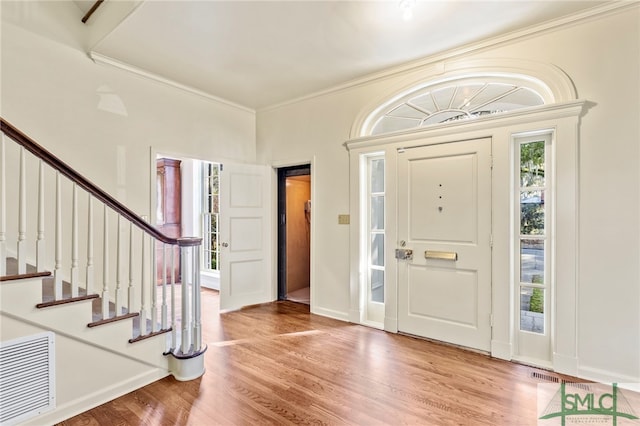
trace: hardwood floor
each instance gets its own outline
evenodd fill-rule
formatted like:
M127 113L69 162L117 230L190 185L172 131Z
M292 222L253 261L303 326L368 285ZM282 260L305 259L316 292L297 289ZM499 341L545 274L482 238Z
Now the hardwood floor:
M180 382L168 377L61 423L66 426L85 425L239 425L271 424L400 425L537 425L537 380L530 375L538 370L449 346L342 322L310 314L308 305L285 302L262 305L219 315L217 291L203 290L203 339L208 345L205 360L206 374L191 382ZM562 377L544 371L545 376Z

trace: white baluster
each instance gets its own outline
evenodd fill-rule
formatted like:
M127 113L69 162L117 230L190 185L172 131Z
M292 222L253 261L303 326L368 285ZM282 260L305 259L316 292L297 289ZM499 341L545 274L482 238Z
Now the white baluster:
M77 184L73 183L72 202L72 230L71 253L71 274L70 278L72 297L78 297L79 293L79 272L78 263L79 265L78 256L78 203Z
M94 252L94 235L93 212L93 203L91 193L88 196L88 206L87 229L87 255L86 278L86 293L89 295L94 293L94 258L93 260Z
M17 250L18 270L18 274L22 274L26 273L26 194L26 167L25 150L23 146L20 149L19 184L18 220L18 233Z
M127 313L132 313L134 310L135 294L135 290L133 278L133 255L134 251L133 226L133 222L129 222L129 265L128 267L129 271L128 298Z
M188 268L188 251L189 247L185 246L180 247L181 257L181 271L182 279L181 285L182 289L181 312L181 322L182 326L181 335L181 351L184 355L189 352L189 334L190 330L189 323L189 298L188 287L189 287L187 270Z
M193 279L192 293L193 299L193 333L192 331L193 347L193 351L199 351L201 347L201 305L200 282L200 252L199 250L200 246L192 246L193 266L193 271L192 269Z
M156 252L157 242L153 237L151 240L151 278L150 282L151 296L151 308L152 332L158 331L158 317L157 294L157 270L156 266L157 260Z
M176 348L177 340L176 310L175 279L175 254L176 246L172 245L170 251L171 249L171 324L172 328L171 345L172 350Z
M62 299L62 221L62 194L61 177L59 171L56 174L56 192L55 196L56 200L55 207L55 255L54 278L54 297L56 301Z
M109 319L109 244L108 209L106 205L104 205L104 213L103 236L103 279L102 302L102 309L103 319Z
M145 290L147 283L147 269L149 265L147 264L145 252L146 240L146 234L143 230L142 235L141 258L142 259L141 276L141 308L139 317L140 319L140 335L147 335L147 318L146 305Z
M118 215L117 222L116 249L116 269L115 274L116 278L115 301L115 316L119 316L121 313L121 306L125 306L122 300L121 281L121 269L120 265L121 257L121 215Z
M36 249L36 267L38 272L41 272L45 270L45 254L46 250L44 229L45 217L45 208L44 195L45 191L44 174L44 162L40 159L39 164L38 198L38 217Z
M167 329L167 308L168 310L167 301L167 265L166 248L166 244L162 243L162 293L161 316L161 329L163 330ZM173 273L173 271L170 272Z
M5 137L3 133L0 144L0 276L6 275L6 260L7 256L6 247L6 171L6 164Z

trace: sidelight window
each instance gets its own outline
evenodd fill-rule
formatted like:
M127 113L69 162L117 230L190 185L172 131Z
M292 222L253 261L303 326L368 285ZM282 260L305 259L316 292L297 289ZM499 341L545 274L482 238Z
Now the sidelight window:
M219 185L220 165L215 163L202 162L202 198L202 218L203 240L202 245L203 259L202 270L217 271L219 267L218 233L219 213Z
M545 317L548 313L550 284L549 249L550 212L549 203L549 176L548 172L550 135L543 135L538 137L516 138L516 147L518 160L516 209L518 232L517 245L517 263L519 288L520 324L521 331L545 334Z
M384 272L385 268L384 259L385 235L385 192L384 157L380 156L373 156L368 158L368 189L367 193L368 205L368 230L369 234L368 243L368 285L369 301L377 303L384 303Z

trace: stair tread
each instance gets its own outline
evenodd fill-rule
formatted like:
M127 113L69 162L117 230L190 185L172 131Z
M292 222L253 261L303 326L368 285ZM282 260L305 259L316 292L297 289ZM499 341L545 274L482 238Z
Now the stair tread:
M135 317L139 315L139 313L129 313L114 317L110 317L106 319L101 319L97 321L94 321L86 325L89 327L94 327L119 321Z
M102 297L98 294L87 294L86 288L78 286L78 295L72 298L72 285L66 281L62 281L62 299L55 300L55 282L51 271L38 271L34 265L26 264L26 274L18 274L18 260L9 256L6 260L6 275L0 277L0 282L14 280L32 278L42 278L42 302L36 304L36 308L44 308L88 300L92 300L92 321L86 326L93 327L133 318L132 336L129 340L130 344L174 331L170 325L163 330L160 323L156 324L157 331L153 331L153 320L145 319L147 334L141 335L140 331L140 320L139 313L135 312L129 313L127 307L121 307L121 315L115 316L115 304L109 300L109 316L106 320L102 318Z
M34 278L50 276L52 272L46 271L42 271L38 272L36 267L30 264L26 264L26 269L25 273L21 274L18 273L18 263L17 259L9 256L6 260L6 274L0 277L0 281L10 281L14 280Z
M36 305L37 308L43 308L65 304L88 300L92 299L99 298L99 295L95 294L90 295L85 295L74 297L70 297L62 299L56 300L52 300L43 302Z
M42 292L42 299L43 303L51 302L55 300L54 291L55 290L54 279L53 277L47 277L43 279ZM62 284L62 299L68 299L72 297L71 285L69 282L63 281ZM78 287L78 297L87 295L86 289L82 287Z

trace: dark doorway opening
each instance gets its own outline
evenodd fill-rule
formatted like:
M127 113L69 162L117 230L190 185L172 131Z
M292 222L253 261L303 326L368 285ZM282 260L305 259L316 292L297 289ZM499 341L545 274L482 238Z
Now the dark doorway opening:
M278 169L278 300L289 300L302 303L310 304L310 249L311 207L311 166L308 164Z

